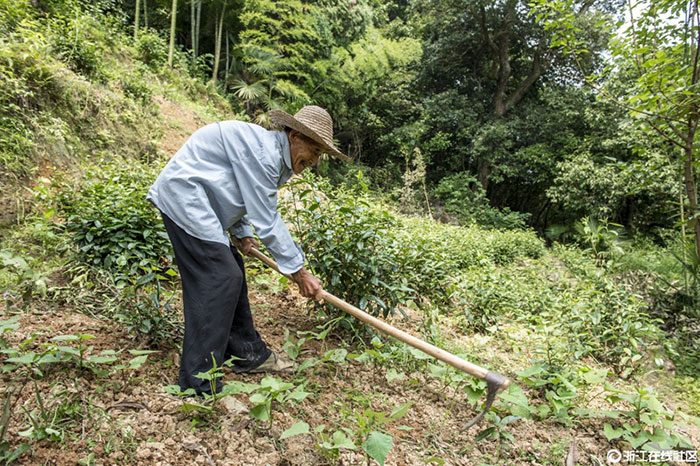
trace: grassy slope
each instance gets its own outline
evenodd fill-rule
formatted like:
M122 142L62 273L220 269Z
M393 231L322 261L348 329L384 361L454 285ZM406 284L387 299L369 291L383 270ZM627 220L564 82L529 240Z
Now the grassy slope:
M235 398L249 409L253 406L247 394L235 394L210 413L178 411L184 402L162 390L176 379L178 349L165 343L140 366L99 375L100 362L82 365L68 349L58 351L68 360L44 366L35 386L25 369L5 370L2 383L11 390L8 428L4 438L14 450L26 441L31 449L21 455L20 463L74 463L206 464L208 455L219 464L362 464L362 444L374 430L394 436L387 464L560 464L575 437L581 458L604 458L608 449L630 446L605 437L603 424L620 425L614 420L573 414L574 408L625 409L629 404L604 400L612 391L599 380L601 371L611 371L606 382L629 393L648 385L672 395L665 373L643 376L652 361L641 363L637 381L614 377L625 370L618 347L595 346L618 365L604 366L587 353L569 365L551 358L569 354L580 340L568 330L585 331L588 315L611 306L595 277L601 272L577 250L560 250L537 259L520 258L497 266L486 257L474 266L459 267L447 302L423 301L420 309L407 308L408 320L394 320L395 325L513 378L516 384L485 423L465 433L460 427L476 412L474 401L484 387L450 369L430 364L408 348L380 337L369 344L359 343L337 328L321 339L318 321L295 291L254 265L249 269L252 302L260 332L276 350L285 346L294 355L294 343L306 337L297 361L316 361L314 366L283 380L310 393L302 400L274 406L272 422L253 420L248 413L237 413L230 400ZM11 39L33 52L21 61L13 55L13 76L29 84L33 111L20 118L35 134L31 147L18 158L5 160L4 186L40 186L60 168L76 181L102 168L105 160L140 165L160 165L193 130L205 123L229 115L221 100L181 74L146 65L136 48L105 38L100 25L87 17L78 19L94 26L92 38L101 51L99 79L78 74L27 31ZM38 354L56 348L55 335L87 335L88 356L111 350L123 351L116 358L127 364L135 357L126 351L145 347L112 317L125 298L107 276L68 262L72 247L53 226L59 219L31 209L46 205L47 189L37 189L38 197L30 198L15 188L10 204L21 207L6 219L0 250L12 254L0 272L6 306L0 320L17 317L16 323L7 327L5 347ZM423 238L427 245L481 238L479 231L442 227L423 220L404 219L404 239ZM281 432L301 420L317 432L280 441ZM406 403L410 405L404 417L384 424L381 418ZM616 304L635 312L640 304L622 291ZM691 411L699 408L669 396L667 406ZM680 425L695 446L700 442L698 429ZM226 375L227 379L260 384L263 378ZM562 378L575 382L576 396L569 399ZM28 71L46 73L46 81L32 80ZM501 420L516 413L521 419L505 425ZM478 443L474 437L480 430L490 436ZM174 316L179 314L178 295L174 296ZM78 347L78 341L68 341L64 346ZM129 73L141 78L129 83ZM553 411L568 399L559 413Z

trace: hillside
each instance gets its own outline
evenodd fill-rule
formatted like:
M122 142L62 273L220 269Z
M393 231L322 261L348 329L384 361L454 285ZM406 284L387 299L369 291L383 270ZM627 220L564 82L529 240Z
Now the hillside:
M12 464L267 465L350 464L527 465L614 464L616 452L633 452L638 463L692 464L700 444L700 381L698 377L697 320L675 308L684 298L681 291L665 292L664 281L681 282L672 258L680 250L643 241L621 242L614 224L585 222L580 243L549 243L515 220L510 230L435 221L432 213L407 208L406 198L372 190L361 166L348 166L343 181L319 173L293 179L280 193L280 209L326 289L409 333L513 380L481 423L466 431L463 426L482 409L486 384L370 329L329 306L314 305L300 296L295 285L249 257L245 263L255 324L270 347L295 361L295 373L272 376L234 374L225 367L211 369L224 373L225 389L212 397L187 397L176 385L182 336L181 287L158 212L144 199L146 191L168 159L194 130L211 121L245 118L231 95L224 97L176 51L174 67L167 66L167 41L148 31L134 39L106 17L56 4L48 14L32 2L1 2L0 173L0 355L2 386L0 425L0 460ZM411 199L422 199L424 186L413 189Z

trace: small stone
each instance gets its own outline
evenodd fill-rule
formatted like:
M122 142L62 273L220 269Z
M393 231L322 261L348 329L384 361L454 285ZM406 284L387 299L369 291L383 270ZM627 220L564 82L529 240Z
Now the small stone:
M231 416L236 416L249 413L249 409L247 405L241 402L232 396L229 396L224 398L222 402L228 411Z
M266 453L270 453L270 452L274 451L274 446L270 444L266 438L262 437L258 438L255 442L257 447L262 451Z

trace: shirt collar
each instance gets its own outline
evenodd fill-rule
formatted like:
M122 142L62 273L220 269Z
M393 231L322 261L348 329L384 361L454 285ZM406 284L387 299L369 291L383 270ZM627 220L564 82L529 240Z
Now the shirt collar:
M287 135L286 131L276 132L276 136L280 145L284 162L288 170L292 170L292 165L290 147L289 141Z

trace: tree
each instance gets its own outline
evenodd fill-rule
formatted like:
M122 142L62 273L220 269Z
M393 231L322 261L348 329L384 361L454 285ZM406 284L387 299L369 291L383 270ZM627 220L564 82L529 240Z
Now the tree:
M630 2L628 6L629 24L614 33L611 42L612 64L603 75L586 75L586 81L600 91L601 96L616 102L630 112L655 135L678 148L680 156L674 160L682 173L687 205L685 212L688 225L694 235L695 253L700 258L700 227L697 188L697 132L700 115L700 16L697 0L661 0L638 5L639 14ZM540 19L556 36L555 45L577 59L584 58L587 52L581 45L578 29L568 14L569 0L537 0ZM625 69L631 69L634 80L631 86L619 89L619 98L600 84L604 79Z
M170 35L169 49L168 56L168 66L172 67L175 40L176 24L177 0L172 0L171 18Z
M245 3L240 19L242 26L238 43L235 50L244 67L234 81L234 88L239 96L245 100L247 110L260 124L266 124L268 109L284 107L291 109L298 108L311 101L310 94L325 77L325 70L320 53L323 49L318 31L316 10L314 6L305 4L298 0L252 0Z
M148 11L147 0L143 0L143 8L144 22L144 26L147 30L149 25L148 20Z
M454 89L458 95L464 95L477 114L477 121L470 136L470 147L460 150L462 157L470 157L461 165L468 165L475 172L483 189L488 191L494 164L503 163L505 157L517 148L519 135L509 130L513 119L518 119L517 110L526 100L537 101L537 91L545 81L551 85L569 85L562 76L570 65L566 57L550 47L551 34L531 16L529 2L518 0L485 1L481 0L426 0L418 4L423 21L425 57L420 85L434 95ZM588 33L586 43L590 50L598 50L602 47L597 41L597 27L589 22L582 29ZM584 1L575 9L576 17L583 19L589 5ZM459 171L461 167L454 167L454 171ZM453 156L445 151L444 156Z
M383 36L381 31L371 27L363 37L346 48L335 48L330 61L330 73L322 85L319 97L321 103L331 109L340 129L338 137L353 158L372 166L383 165L392 153L399 156L399 163L403 166L405 150L411 153L416 145L413 137L398 133L413 133L418 128L408 129L421 114L415 108L416 97L410 88L416 74L413 68L421 61L421 43L415 39L406 38L395 40Z
M226 9L227 3L225 0L224 1L221 6L221 11L216 24L215 39L215 45L214 66L213 66L211 82L214 86L216 84L219 67L221 52L221 46L223 30L224 17Z
M134 36L133 34L134 39L137 39L138 35L140 10L140 0L136 0L135 6L135 10L134 31Z
M191 44L192 48L193 64L194 64L198 55L200 28L201 16L202 0L191 0Z

